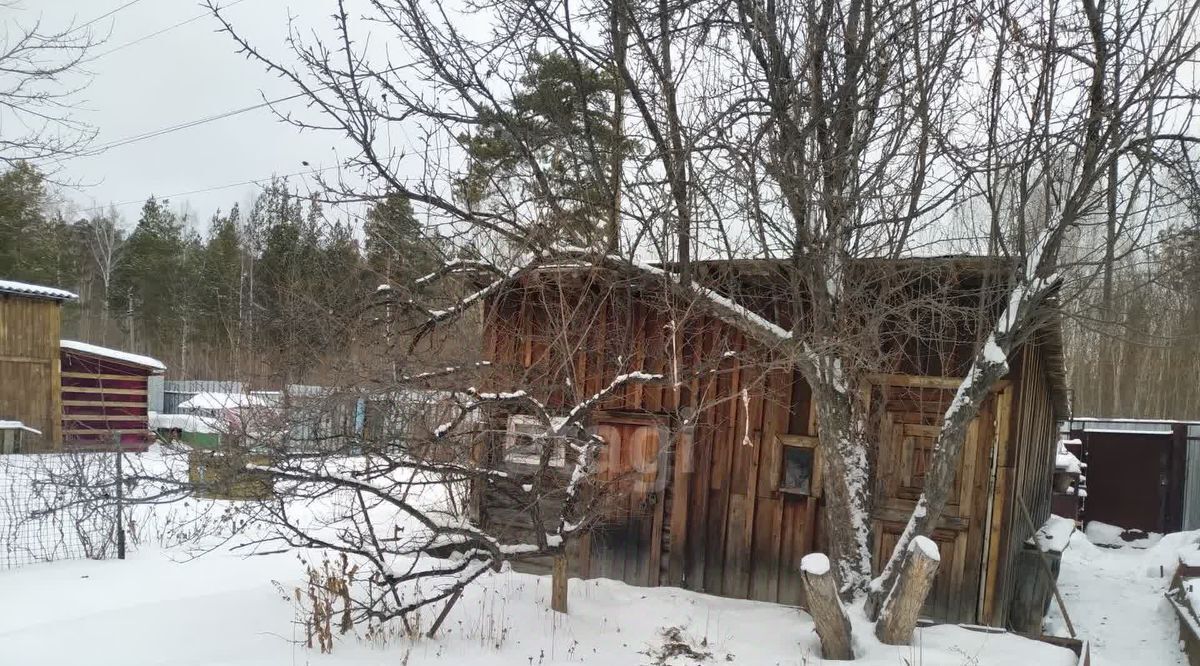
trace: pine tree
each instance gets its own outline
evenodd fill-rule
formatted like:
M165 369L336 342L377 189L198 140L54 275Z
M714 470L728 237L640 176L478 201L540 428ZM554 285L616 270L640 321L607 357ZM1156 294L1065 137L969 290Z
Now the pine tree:
M572 60L554 53L532 55L529 72L519 80L520 87L502 111L484 113L481 124L473 134L458 137L471 159L468 172L458 183L460 196L471 205L496 197L533 198L542 215L559 214L563 219L555 219L545 227L571 236L564 239L541 239L546 242L558 240L590 247L603 240L607 217L612 205L611 158L616 150L628 153L631 147L613 126L613 97L619 85L611 75L601 70L580 67ZM523 146L532 148L547 182L543 188L527 169Z
M434 269L438 262L437 250L414 215L409 199L397 194L390 194L371 208L366 217L365 230L367 263L373 273L382 281L394 285L405 285Z
M241 320L240 297L243 247L241 233L238 227L239 209L235 204L228 215L222 215L218 212L212 219L207 242L202 251L197 289L196 313L204 320L199 337L209 345L234 353L240 346Z
M76 238L72 229L53 208L44 175L35 167L25 162L22 162L0 175L0 277L73 289L77 288L81 269Z
M155 350L164 348L154 343L182 340L186 346L189 288L193 284L194 256L198 243L193 234L186 234L183 222L161 202L152 197L144 204L137 226L124 244L122 260L115 269L110 294L110 306L113 312L124 315L124 327L129 337L129 347ZM146 337L141 347L137 342Z

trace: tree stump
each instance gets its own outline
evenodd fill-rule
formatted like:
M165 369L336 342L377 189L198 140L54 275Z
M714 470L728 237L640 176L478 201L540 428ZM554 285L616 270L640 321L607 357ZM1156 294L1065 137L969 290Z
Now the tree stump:
M560 551L554 555L552 575L551 606L552 610L566 614L568 610L567 600L568 586L568 562L566 553Z
M885 644L898 645L909 645L914 629L925 600L932 586L940 561L940 555L936 545L927 537L917 536L909 544L908 553L891 594L884 600L875 631L877 638Z
M851 627L838 594L836 579L832 573L828 557L819 553L812 553L804 557L801 562L801 576L805 589L809 613L812 617L822 646L822 657L827 660L850 660L854 659L851 641Z

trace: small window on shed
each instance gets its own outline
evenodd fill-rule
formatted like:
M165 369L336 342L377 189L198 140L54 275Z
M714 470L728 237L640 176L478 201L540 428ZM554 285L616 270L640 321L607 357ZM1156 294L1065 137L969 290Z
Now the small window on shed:
M545 439L546 426L537 418L525 415L513 415L509 417L505 446L504 462L532 465L539 465ZM548 465L552 467L565 467L565 444L560 438L551 443L552 448ZM551 418L551 425L556 428L562 425L566 418Z
M819 497L821 492L821 461L819 453L819 440L815 437L788 435L781 435L777 438L782 450L780 491L789 494Z

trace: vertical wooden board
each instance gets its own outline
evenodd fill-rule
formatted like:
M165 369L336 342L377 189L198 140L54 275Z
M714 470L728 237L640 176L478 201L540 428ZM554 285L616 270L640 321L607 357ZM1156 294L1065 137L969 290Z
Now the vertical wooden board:
M686 586L690 589L701 590L705 589L705 570L707 554L709 503L710 498L709 479L713 462L713 409L706 409L698 415L698 422L694 437L696 451L695 460L695 470L691 476L690 508L688 523L688 549L686 558L688 564Z
M589 549L589 576L596 578L612 578L608 552L606 548L606 539L601 526L594 526L589 533L587 538Z
M730 413L733 421L732 447L733 453L729 481L730 492L745 495L749 493L748 478L752 464L751 460L756 460L758 449L753 438L756 424L752 421L756 404L762 404L754 394L754 385L757 380L757 370L751 366L743 366L738 381L739 389L733 396L733 408ZM748 399L742 400L743 394Z
M528 303L528 298L523 296L521 314L519 321L520 331L519 339L521 364L523 368L527 369L530 367L532 359L532 312L536 310L532 304Z
M943 560L941 566L950 568L950 577L946 586L943 613L940 617L956 622L965 620L959 617L957 601L968 592L964 579L966 564L966 549L967 533L958 533L952 542L952 549L947 558Z
M764 420L770 412L765 407L766 400L769 394L769 377L756 368L753 374L753 380L749 386L749 399L750 413L747 422L750 428L747 435L753 449L747 457L748 467L745 474L746 484L746 494L752 501L757 495L758 472L760 467L761 457L766 447L763 441Z
M1010 426L1012 415L1012 395L1015 387L1011 384L997 395L995 404L997 412L995 441L997 466L996 478L992 495L991 518L988 527L985 582L983 605L983 622L990 625L996 624L998 620L996 610L997 585L1003 562L1003 527L1007 519L1008 503L1011 493L1011 469L1009 465L1008 449L1010 442Z
M690 437L684 437L678 431L670 434L675 438L671 485L671 505L669 531L671 543L667 569L667 585L684 586L686 556L689 546L689 533L688 516L692 493L692 479L695 467L695 441Z
M666 466L660 469L657 463L659 442L656 434L653 442L643 454L643 463L653 463L654 472L643 475L643 481L653 484L648 494L653 500L649 516L643 519L644 536L647 540L648 555L647 560L646 585L658 586L661 568L665 498L665 483L670 480L666 478L659 479L659 475L665 476L671 473L671 466Z
M602 300L598 305L597 315L593 324L588 330L583 347L591 358L590 366L586 381L584 394L585 398L599 393L604 383L605 376L609 370L609 359L606 353L606 329L605 325L607 308L606 303Z
M824 540L821 527L821 512L819 508L819 502L816 498L808 497L805 501L805 554L813 552L824 552Z
M646 316L646 306L639 300L630 305L633 312L631 319L632 351L631 369L637 371L648 371L646 367L647 351L647 342L645 334ZM644 400L644 385L640 382L633 382L626 387L626 405L628 409L635 410L645 409Z
M709 396L711 407L713 430L713 463L710 474L710 488L715 489L727 488L729 484L729 470L733 453L731 444L732 438L733 420L730 415L731 403L736 410L736 403L728 397L736 394L738 367L736 359L731 358L722 362L721 369L717 374L715 392Z
M791 388L789 421L786 432L792 434L813 435L809 428L809 418L811 402L811 389L798 371L791 370Z
M60 306L56 305L48 308L43 308L43 312L49 313L49 343L51 356L48 379L50 383L50 400L48 417L51 449L60 450L63 444L62 423L63 412L61 384L61 355L60 351L61 331L61 313Z
M721 594L726 578L726 543L729 535L728 512L731 504L730 495L730 478L735 447L734 437L739 400L731 399L717 405L718 426L714 438L716 445L714 461L711 471L711 485L715 486L715 497L710 500L710 508L708 536L710 547L707 551L705 585L710 592ZM719 382L719 395L723 397L736 396L739 390L740 364L736 356L729 359L731 369L724 378L729 383Z
M664 369L661 325L663 323L656 313L648 313L645 320L646 362L648 372L662 374ZM663 399L663 388L661 383L646 384L643 388L644 407L647 411L656 412L662 411Z
M751 595L750 588L756 566L755 551L755 538L756 530L760 525L758 506L759 498L757 488L761 458L768 447L774 445L773 436L770 443L763 440L764 420L769 420L772 415L765 405L771 387L769 375L765 375L756 369L755 378L750 385L751 393L749 418L747 422L752 431L748 435L752 444L747 451L743 452L749 463L745 472L746 484L745 500L746 504L746 518L741 538L741 547L746 556L747 598ZM763 576L769 580L771 563L777 560L777 549L775 556L764 552L762 562ZM764 536L769 540L769 534Z
M782 509L781 550L779 566L779 579L778 602L788 604L799 605L803 603L803 585L800 576L800 561L806 552L804 539L806 503L791 497L784 496L781 501Z
M756 484L756 492L759 497L775 497L778 492L779 483L782 475L782 447L776 439L777 434L786 434L790 417L790 401L791 385L786 373L777 370L771 372L767 378L763 408L763 420L760 459Z
M629 584L641 586L645 585L645 562L648 557L642 537L642 529L643 517L634 509L627 517L623 527L620 544L623 557L623 572L621 580Z
M615 361L618 355L622 356L625 363L629 362L632 352L629 343L632 334L625 326L626 318L622 316L622 309L615 293L609 292L605 297L603 345L601 352L606 360L601 386L606 388L620 373L628 372L628 365L619 366ZM625 391L619 390L613 392L602 404L600 408L608 410L621 410L626 408Z
M749 584L748 550L742 538L746 522L752 522L753 516L750 511L748 498L743 494L731 493L728 500L729 506L727 522L727 535L725 549L724 574L720 594L728 597L743 598L747 596Z
M968 559L964 576L971 589L969 595L964 594L960 616L969 617L969 622L977 623L983 620L979 610L984 584L985 561L987 557L984 547L987 530L989 489L991 477L991 459L995 433L994 424L996 399L993 395L984 405L979 417L979 436L975 463L977 471L971 493L970 520L966 547Z
M777 498L759 497L755 503L753 539L751 550L751 582L749 598L764 601L776 602L778 598L779 571L781 552L781 521L783 512L781 499Z
M725 523L729 494L719 489L710 491L706 518L706 540L704 544L704 571L702 591L711 594L721 594L723 580Z

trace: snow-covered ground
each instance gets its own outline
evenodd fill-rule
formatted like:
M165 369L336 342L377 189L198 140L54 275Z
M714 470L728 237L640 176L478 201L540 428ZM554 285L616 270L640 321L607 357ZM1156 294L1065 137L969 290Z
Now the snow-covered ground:
M303 636L290 595L304 574L296 553L244 557L221 550L190 560L182 550L140 551L127 561L73 561L34 565L0 573L0 663L26 666L92 664L200 666L414 664L479 664L499 666L574 664L612 665L721 663L803 665L820 663L818 642L808 617L798 610L771 604L722 599L670 588L644 589L606 580L570 582L570 614L564 617L549 611L549 578L506 572L490 575L463 597L435 639L394 636L383 647L347 636L326 656L297 645ZM1067 650L1010 636L981 633L945 626L920 630L913 648L888 647L860 638L866 658L854 662L871 666L1031 666L1073 666L1075 660ZM665 646L681 653L683 645L710 658L682 657L660 661Z
M549 610L549 579L510 571L485 574L458 602L434 639L423 637L441 606L430 606L411 620L413 632L390 626L384 636L351 634L338 637L331 655L307 648L297 590L305 586L307 566L323 557L316 551L269 552L279 544L257 544L265 554L251 555L235 546L241 541L260 541L266 528L245 511L230 511L237 503L196 499L164 506L140 506L131 514L138 546L127 560L76 560L33 564L0 572L0 666L152 666L272 666L276 665L355 666L364 664L534 666L562 664L675 666L724 663L799 666L822 663L811 618L797 609L771 604L717 598L672 588L639 588L608 580L570 581L568 616ZM1096 647L1096 666L1133 663L1182 664L1173 636L1176 623L1162 595L1168 579L1150 576L1159 559L1171 565L1185 537L1171 534L1150 550L1097 548L1077 533L1064 561L1063 583L1077 627ZM1076 657L1068 650L1010 635L979 632L949 625L918 630L912 647L884 646L875 641L858 608L853 610L858 665L875 666L1076 666ZM333 530L340 509L335 494L293 507L295 515ZM137 458L142 465L182 473L181 461L157 450ZM448 502L440 485L421 485L418 501L432 510ZM394 511L372 511L371 523L416 530Z
M1100 547L1076 531L1064 556L1058 584L1077 632L1092 644L1092 666L1125 666L1139 664L1159 666L1187 665L1187 659L1179 644L1176 614L1164 596L1175 570L1180 554L1192 551L1200 532L1188 532L1154 537L1121 547ZM1056 633L1065 635L1065 626L1056 606L1052 603L1049 621ZM1107 545L1117 542L1104 528L1087 532Z

